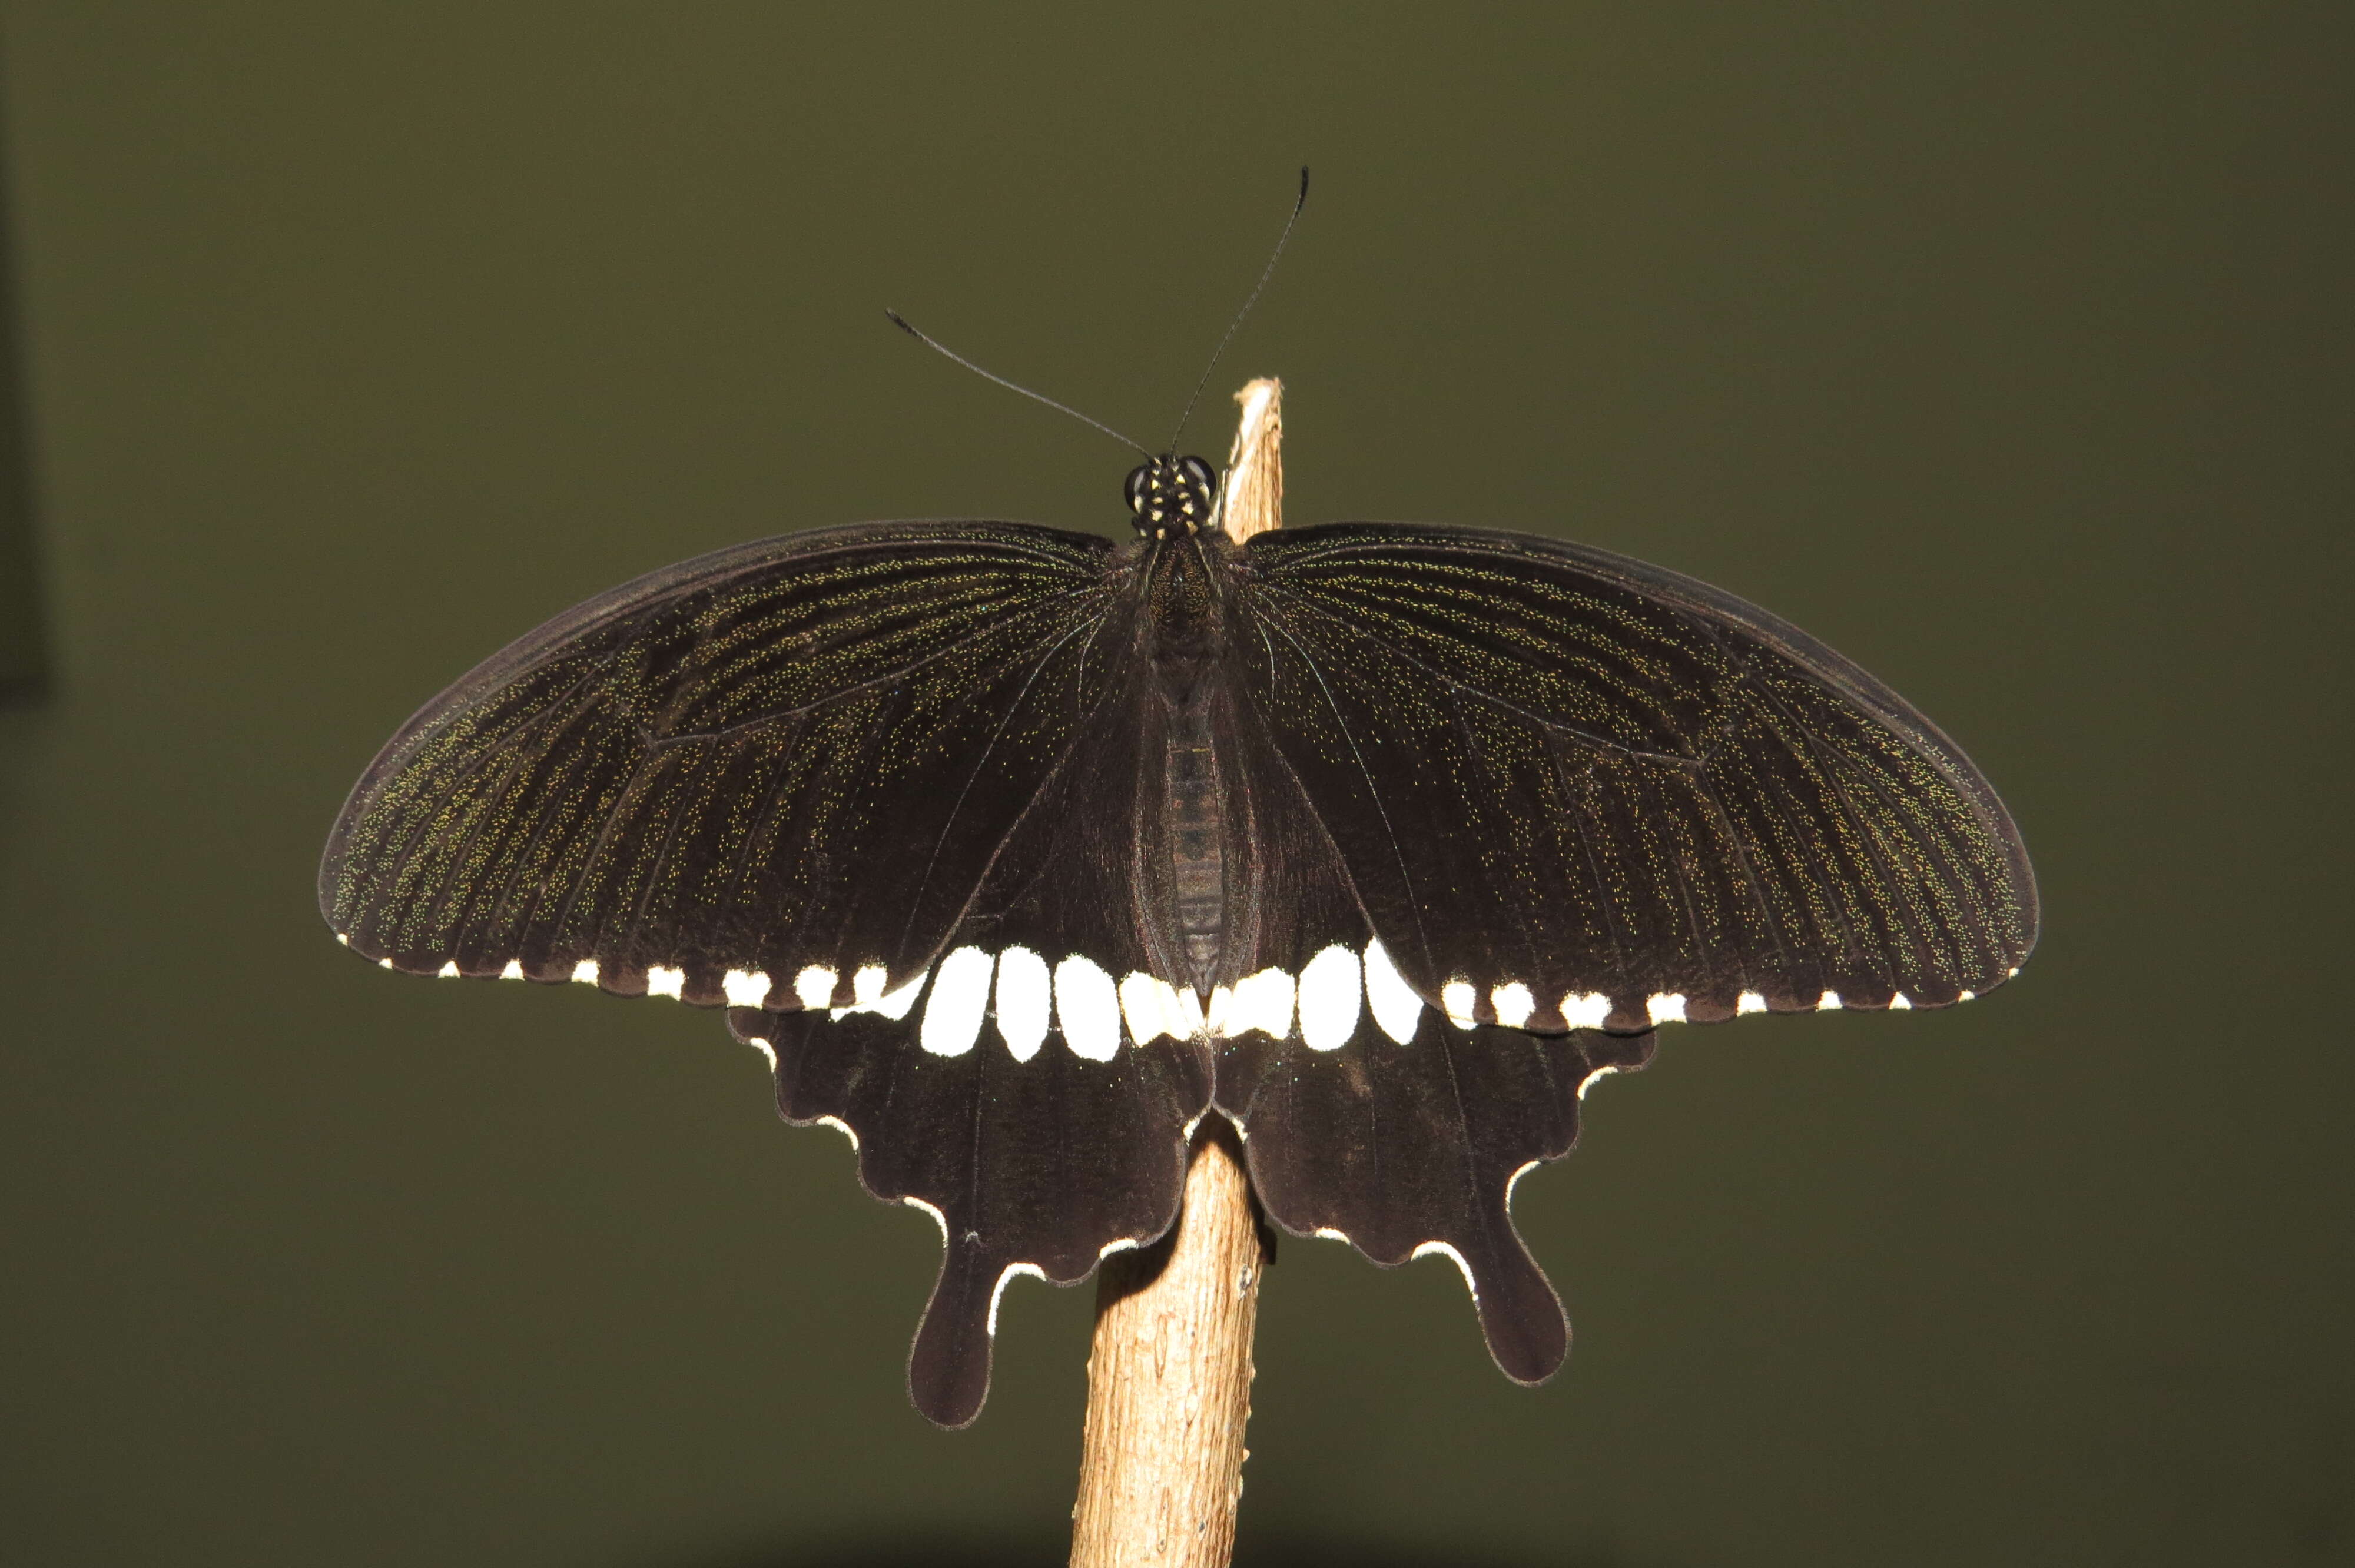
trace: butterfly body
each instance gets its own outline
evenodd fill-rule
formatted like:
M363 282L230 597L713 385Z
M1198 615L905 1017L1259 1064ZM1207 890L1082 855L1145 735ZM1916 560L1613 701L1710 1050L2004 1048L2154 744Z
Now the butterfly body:
M773 1056L783 1115L849 1132L868 1189L938 1219L947 1253L910 1363L918 1405L950 1425L978 1413L1000 1295L1016 1274L1074 1281L1109 1251L1151 1241L1173 1221L1192 1126L1219 1113L1242 1131L1255 1192L1285 1229L1344 1236L1382 1264L1435 1251L1463 1268L1499 1366L1524 1382L1550 1375L1568 1344L1560 1302L1510 1228L1511 1183L1574 1140L1580 1093L1601 1074L1642 1065L1658 1024L1819 1008L1942 1006L2000 985L2034 942L2034 883L2009 817L1960 749L1891 692L1788 624L1701 583L1605 553L1520 535L1416 525L1340 523L1231 541L1215 525L1213 478L1199 459L1157 459L1131 475L1132 543L1009 523L878 524L746 545L656 573L570 611L459 681L394 736L346 803L321 870L322 910L355 950L411 972L567 980L730 1008L730 1029Z

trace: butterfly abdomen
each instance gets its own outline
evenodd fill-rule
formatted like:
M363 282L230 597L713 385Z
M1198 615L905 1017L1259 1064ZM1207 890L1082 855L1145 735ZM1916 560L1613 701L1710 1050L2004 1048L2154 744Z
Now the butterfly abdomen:
M1167 922L1194 989L1207 995L1214 980L1225 939L1230 890L1226 852L1227 813L1210 708L1226 640L1226 609L1217 553L1224 543L1196 538L1153 546L1148 568L1144 637L1163 744L1160 839L1167 863L1167 906L1152 923Z
M1166 746L1164 824L1169 853L1177 927L1197 991L1207 991L1218 966L1225 924L1226 884L1223 837L1224 820L1218 768L1207 712L1199 702L1174 715Z

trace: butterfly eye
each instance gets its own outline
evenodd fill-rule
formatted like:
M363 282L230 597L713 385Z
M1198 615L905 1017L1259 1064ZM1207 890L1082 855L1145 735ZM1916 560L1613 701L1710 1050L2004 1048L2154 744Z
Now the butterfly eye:
M1138 465L1129 472L1124 482L1124 493L1127 504L1133 512L1142 515L1152 464Z
M1206 494L1216 490L1217 473L1207 461L1198 456L1188 455L1178 460L1178 465L1187 476L1200 485Z

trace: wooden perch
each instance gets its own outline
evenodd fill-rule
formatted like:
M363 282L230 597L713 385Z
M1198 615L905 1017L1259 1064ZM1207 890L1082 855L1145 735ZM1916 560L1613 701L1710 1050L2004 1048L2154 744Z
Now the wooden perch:
M1203 1118L1193 1141L1178 1223L1171 1234L1149 1248L1114 1255L1101 1266L1079 1495L1073 1513L1072 1568L1224 1568L1231 1558L1253 1370L1251 1354L1261 1276L1268 1261L1236 1134L1214 1110ZM1219 504L1220 524L1236 542L1282 524L1280 382L1262 378L1236 394L1242 411Z

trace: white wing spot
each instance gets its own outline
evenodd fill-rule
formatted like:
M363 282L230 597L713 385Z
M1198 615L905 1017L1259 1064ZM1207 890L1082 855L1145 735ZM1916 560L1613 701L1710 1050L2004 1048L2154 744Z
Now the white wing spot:
M826 1008L829 1005L837 982L837 971L819 966L813 965L804 968L795 977L794 987L795 995L806 1010L815 1011Z
M682 997L686 976L684 969L656 965L650 967L647 975L647 992L648 996L664 995L677 999Z
M1007 1286L1015 1276L1023 1275L1044 1281L1047 1277L1043 1270L1037 1265L1026 1262L1017 1262L1008 1265L1003 1269L993 1289L987 1322L987 1332L993 1339L996 1332L999 1307Z
M1506 1191L1505 1202L1508 1212L1512 1200L1514 1192L1519 1181L1530 1171L1538 1168L1541 1161L1533 1160L1523 1164L1514 1171L1508 1180Z
M1117 991L1132 1044L1141 1046L1167 1033L1162 1016L1162 1008L1155 977L1141 971L1132 971L1119 982Z
M348 947L349 943L349 938L347 934L341 932L336 932L336 938L339 944Z
M1911 1010L1913 1005L1902 991L1894 992L1889 1006L1891 1010Z
M1329 1227L1319 1227L1312 1234L1318 1238L1348 1243L1350 1239L1347 1234L1339 1229Z
M1461 1030L1471 1030L1476 1022L1476 991L1467 980L1458 977L1450 980L1442 990L1443 1009L1452 1023Z
M1118 994L1109 973L1090 959L1075 954L1060 961L1055 971L1056 1016L1067 1046L1077 1055L1102 1063L1113 1060L1121 1041L1121 1019Z
M1100 1261L1115 1254L1139 1248L1144 1244L1136 1237L1120 1237L1108 1242L1100 1249L1099 1257Z
M1049 1031L1052 999L1050 972L1040 954L1018 945L1005 949L998 958L996 991L996 1016L997 1031L1016 1062L1028 1062L1038 1053Z
M503 968L499 978L506 980L521 980L526 978L519 959L511 959Z
M1737 1015L1768 1012L1768 1004L1762 993L1753 991L1745 991L1739 993L1736 1005Z
M1133 1044L1141 1046L1164 1034L1179 1041L1194 1037L1175 987L1143 971L1133 971L1119 983L1119 997Z
M1648 998L1646 1005L1650 1022L1655 1025L1668 1022L1687 1022L1686 1009L1687 998L1681 993L1656 993Z
M570 978L575 982L594 985L599 982L600 970L598 961L592 958L579 960Z
M378 967L390 971L394 967L392 960L389 957L378 960Z
M826 1126L837 1130L847 1139L855 1152L859 1147L859 1137L849 1125L839 1118L832 1116L822 1116L815 1119L814 1125ZM903 1200L909 1205L925 1210L942 1225L943 1241L947 1238L945 1221L939 1212L921 1201L911 1198Z
M770 1042L765 1039L758 1037L746 1037L746 1043L760 1051L766 1059L770 1069L773 1073L777 1066L777 1060L774 1050Z
M1364 999L1359 958L1351 948L1335 944L1319 950L1302 969L1297 989L1298 1022L1304 1043L1312 1050L1329 1051L1346 1044L1357 1032L1363 1011Z
M943 1243L946 1245L949 1234L944 1214L942 1210L922 1199L907 1194L899 1201L905 1205L918 1210L929 1215L940 1228ZM858 1141L847 1127L843 1127L841 1130L853 1138L854 1147ZM834 1123L834 1118L822 1117L820 1122Z
M1413 1040L1424 1001L1404 981L1379 939L1369 940L1364 950L1364 984L1377 1023L1396 1044L1406 1044Z
M1523 1027L1534 1010L1534 995L1524 983L1514 981L1492 988L1491 1003L1500 1024L1514 1028Z
M1461 1253L1450 1244L1432 1239L1418 1245L1411 1255L1417 1259L1429 1255L1443 1255L1453 1261L1465 1279L1467 1288L1476 1304L1478 1298L1478 1290L1468 1264Z
M437 978L460 978L461 972L454 960L448 960L437 972Z
M836 1021L851 1012L873 1012L896 1022L904 1020L911 1009L927 973L922 969L898 991L884 994L882 989L889 980L888 970L880 965L862 966L853 976L854 1002L848 1007L830 1010L830 1017Z
M928 999L920 1032L922 1049L935 1055L953 1056L967 1054L977 1042L988 1003L993 967L992 954L969 945L954 949L942 962Z
M1599 991L1582 995L1572 993L1565 995L1561 1009L1567 1023L1573 1029L1601 1029L1611 1012L1609 998Z
M1614 1065L1605 1065L1596 1069L1582 1081L1577 1091L1578 1098L1582 1101L1591 1088L1604 1077L1615 1074L1622 1069Z
M1965 1001L1975 1000L1976 992L1966 989L1959 991L1958 996L1958 1001Z
M759 1008L764 1004L771 985L769 978L764 971L747 971L730 969L723 977L722 989L728 1003L730 1007Z
M880 966L868 965L858 969L852 977L853 1002L847 1007L829 1009L830 1019L837 1022L850 1012L873 1010L880 1000L883 987L888 981L888 969Z
M1842 1010L1842 1001L1838 992L1828 989L1821 995L1817 1005L1819 1010L1830 1011Z
M901 988L886 995L873 1004L871 1011L895 1021L904 1020L911 1010L926 979L926 971L920 970Z
M1231 1039L1256 1028L1280 1043L1292 1033L1295 995L1295 980L1287 970L1270 967L1240 980L1231 992L1214 992L1209 1025L1213 1033Z

